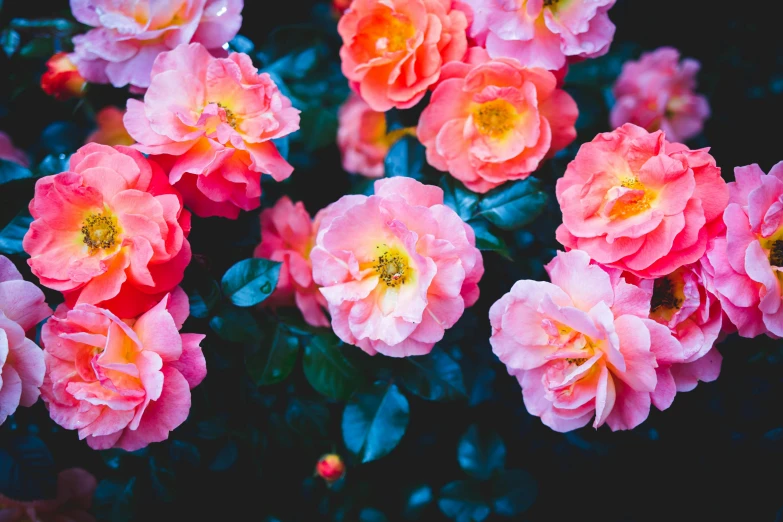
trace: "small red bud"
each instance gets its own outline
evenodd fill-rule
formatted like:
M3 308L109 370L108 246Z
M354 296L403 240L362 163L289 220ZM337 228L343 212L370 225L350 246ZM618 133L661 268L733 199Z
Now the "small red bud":
M73 62L70 59L67 53L62 52L54 55L47 62L47 71L42 75L41 82L42 89L48 94L53 96L59 100L63 100L73 97L82 97L86 84L85 79L81 76Z
M327 485L330 485L342 478L345 474L346 470L345 465L340 456L336 454L326 454L319 459L316 466L316 474L323 478L327 483Z

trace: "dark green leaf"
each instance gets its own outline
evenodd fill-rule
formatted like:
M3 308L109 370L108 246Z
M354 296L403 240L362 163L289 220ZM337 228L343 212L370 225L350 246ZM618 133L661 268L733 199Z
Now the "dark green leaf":
M226 434L228 430L227 425L227 419L225 416L219 415L206 420L202 421L197 424L197 433L200 438L210 440L214 440L219 438Z
M48 448L40 438L30 435L14 435L7 441L3 441L0 450L0 492L12 498L24 501L37 500L41 498L53 498L55 493L55 482L56 472L53 458Z
M476 425L472 425L459 441L458 450L458 460L463 470L470 475L480 480L488 480L494 473L502 470L505 463L506 449L504 443L497 433L485 430Z
M387 177L402 176L418 179L422 179L422 170L425 163L425 149L416 138L409 136L405 136L392 145L387 154L385 161L385 172Z
M170 443L169 449L171 460L175 463L184 463L191 467L195 468L200 465L201 457L198 447L193 444L183 441L175 440Z
M99 520L107 520L111 522L131 522L134 518L133 506L134 486L137 478L133 477L127 480L111 479L105 479L100 482L94 494L93 500L94 510Z
M329 411L327 407L317 402L297 399L292 399L287 408L285 414L285 419L290 429L305 439L310 439L324 438L328 436Z
M7 28L0 32L0 45L5 53L10 58L15 54L19 47L21 40L19 33L13 29Z
M409 391L425 399L436 401L457 399L467 397L461 369L458 363L451 358L446 352L436 346L428 355L405 358L402 362L402 370L400 374L400 383Z
M359 522L388 522L387 517L381 512L375 509L371 508L364 508L359 515Z
M238 455L238 448L236 444L233 440L229 440L218 452L215 458L208 468L213 471L224 471L233 466L237 459Z
M493 508L496 514L506 516L515 516L529 509L536 499L537 493L537 484L534 478L527 472L523 470L508 470L495 478L492 483Z
M547 197L546 193L540 190L540 182L534 176L529 178L503 185L487 193L479 203L480 215L502 229L509 230L520 228L530 223L543 212L546 205Z
M251 40L244 36L240 35L236 35L229 43L229 47L232 52L251 54L254 49L254 44Z
M203 319L209 317L210 313L218 303L220 301L221 295L220 287L216 281L212 280L209 285L209 292L202 296L201 292L195 288L189 296L190 310L191 315L197 318Z
M12 219L4 228L0 229L0 254L23 254L24 250L22 246L24 236L27 232L32 221L32 218L27 210L25 209Z
M338 123L336 108L315 106L304 111L301 116L300 129L301 134L298 138L304 143L304 147L306 151L311 152L334 143L336 138Z
M245 364L248 372L257 386L276 384L286 379L295 366L299 349L299 339L283 324L278 324L272 339L266 339L259 344L252 347L245 356Z
M481 522L487 518L490 514L490 508L489 503L485 500L481 494L480 484L473 480L467 480L465 481L455 481L444 486L440 491L438 505L442 512L448 517L458 522Z
M82 145L85 136L84 133L75 123L63 121L58 121L52 123L45 128L39 141L43 146L46 153L56 155L65 154L67 155L75 151Z
M479 250L486 251L494 251L511 260L511 255L507 246L503 238L496 235L490 230L489 223L480 217L467 222L473 228L476 238L476 246Z
M28 168L24 167L13 161L4 159L0 159L0 186L11 181L19 180L33 177L33 173Z
M446 173L441 179L439 185L444 190L444 203L451 208L465 221L471 219L475 213L479 202L479 196L465 187L461 182L450 175Z
M55 51L52 39L48 38L34 38L22 47L19 52L20 56L27 58L31 58L46 59L53 55Z
M220 337L231 342L244 343L248 343L259 342L262 334L260 329L254 317L247 310L228 306L224 306L210 321L210 326Z
M159 465L159 462L154 458L150 458L150 483L156 499L161 502L168 503L174 500L175 477L172 471Z
M422 485L413 489L408 496L404 513L406 518L411 519L417 518L421 513L433 501L433 495L432 488L427 485Z
M369 462L385 456L397 446L406 431L409 419L409 407L407 399L399 390L396 385L379 382L366 391L357 392L347 404L343 415L342 426L343 437L346 447L360 458L363 463Z
M251 307L263 302L275 289L277 285L281 263L262 258L251 258L239 262L230 268L224 275L222 279L222 287L224 295L230 299L233 304L242 307Z
M65 19L32 19L16 18L11 21L10 26L15 29L22 30L28 30L32 29L43 30L47 30L52 32L65 33L73 32L76 28L76 24Z
M303 365L304 373L308 381L316 391L330 398L341 400L346 400L362 384L363 378L361 371L348 360L341 352L342 348L337 340L332 335L313 337L305 349Z
M68 170L70 156L66 154L50 154L45 157L38 166L36 174L36 177L39 177L58 174Z

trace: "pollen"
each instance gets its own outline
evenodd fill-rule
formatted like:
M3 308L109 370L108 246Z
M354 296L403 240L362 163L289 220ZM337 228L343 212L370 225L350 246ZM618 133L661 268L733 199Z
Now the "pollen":
M636 215L650 209L655 197L636 177L629 176L622 179L620 185L635 192L626 194L615 203L610 213L610 217L615 219L618 218L622 219Z
M477 128L480 133L494 137L499 137L503 136L513 129L518 115L517 111L512 104L505 100L497 99L481 104L473 113L475 123Z
M576 364L574 365L580 366L585 363L588 359L586 358L567 358L566 361L567 362L571 364Z
M103 213L94 213L89 215L82 224L81 231L83 238L83 243L89 247L91 254L101 249L109 249L115 247L119 233L119 229L116 217L104 211Z
M394 288L405 284L409 279L411 270L408 265L407 256L395 248L389 248L385 245L376 247L379 251L377 262L373 267L380 279L387 287Z
M682 305L682 300L675 296L675 286L669 277L663 277L654 281L653 293L651 301L651 311L655 312L661 309L670 310L679 310Z
M769 256L770 264L777 267L783 267L783 240L777 240L772 243Z
M236 129L237 123L237 119L234 113L228 108L224 105L219 102L216 104L219 108L223 109L225 113L226 121L232 128Z

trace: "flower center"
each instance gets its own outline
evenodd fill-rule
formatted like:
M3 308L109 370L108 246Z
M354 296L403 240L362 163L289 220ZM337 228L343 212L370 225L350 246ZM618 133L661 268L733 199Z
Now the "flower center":
M93 213L88 216L82 224L81 231L83 238L83 243L87 245L92 253L100 249L109 249L115 246L119 232L119 228L116 217L106 211L102 213Z
M654 196L636 177L630 176L622 179L620 186L630 190L616 200L609 214L611 218L624 218L636 215L650 209L651 205L654 200Z
M219 102L215 104L225 112L225 117L226 121L232 128L236 129L237 123L237 119L233 112L228 108L224 105Z
M657 311L662 308L669 309L679 309L682 304L682 299L677 298L675 295L675 286L669 277L664 277L656 280L655 279L651 304L651 311Z
M771 266L783 267L783 240L775 240L772 244L770 250L769 258Z
M408 263L408 256L396 247L390 248L386 244L375 247L379 252L376 264L372 267L378 275L380 279L387 287L394 288L404 284L410 277L412 272Z
M506 100L497 99L482 104L474 111L473 115L476 126L480 133L494 137L503 136L513 128L518 115L514 106Z
M415 29L406 16L395 13L389 12L379 16L375 21L372 28L369 29L369 35L374 41L374 46L377 57L386 53L391 53L407 49L407 42L415 33Z

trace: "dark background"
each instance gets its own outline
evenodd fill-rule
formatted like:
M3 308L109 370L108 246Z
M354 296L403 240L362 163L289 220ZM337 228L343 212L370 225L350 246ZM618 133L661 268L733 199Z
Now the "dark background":
M357 520L362 509L370 507L383 512L390 521L404 520L410 490L429 485L435 499L418 517L427 521L446 520L436 506L437 492L446 483L467 478L456 460L457 441L472 423L499 433L507 446L506 468L526 469L538 482L538 496L531 509L514 520L544 521L573 519L615 521L736 519L768 521L783 520L783 354L780 342L763 338L748 340L732 336L719 346L725 360L719 380L678 396L666 412L653 411L647 421L630 433L586 428L564 435L553 432L525 412L518 386L488 349L487 308L520 278L544 278L540 266L552 257L557 210L553 209L527 231L515 235L514 263L488 253L481 299L442 344L460 358L471 398L466 401L433 404L410 396L411 420L400 446L380 461L358 466L345 451L340 433L341 403L324 400L309 387L299 367L285 383L258 391L242 373L242 347L224 343L212 334L204 344L210 373L205 382L194 394L192 416L172 437L198 447L202 463L191 468L172 466L170 496L160 495L154 484L155 463L166 462L169 442L153 446L143 455L98 454L77 440L76 434L56 429L41 405L22 411L0 429L0 439L12 431L33 430L48 444L58 469L79 464L101 479L154 476L151 485L141 479L132 500L136 520L231 518L290 521ZM728 181L735 166L758 162L765 171L782 158L780 122L783 118L783 43L772 0L724 6L705 0L618 1L609 15L618 28L610 56L574 67L566 84L581 106L579 143L590 140L596 132L609 130L605 95L623 58L668 44L703 63L698 90L708 96L713 114L694 146L709 146ZM72 104L57 103L31 88L9 97L25 76L39 74L42 62L19 64L2 58L0 64L9 80L0 85L0 128L10 134L18 145L34 152L43 147L41 134L52 121L70 121L86 132L90 114ZM258 236L255 214L236 221L195 220L192 241L199 258L185 280L197 287L204 276L218 279L228 266L249 255ZM311 213L355 188L355 181L341 170L336 146L316 151L293 175L291 184L266 188L265 207L282 192L304 201ZM277 26L309 21L313 1L289 0L281 2L246 0L242 33L260 47ZM68 16L67 2L5 0L1 17L3 27L12 17ZM346 456L349 472L342 487L329 490L311 472L319 455L334 449ZM314 413L313 431L282 429L294 403ZM96 106L110 102L120 105L127 94L102 87L90 93ZM225 471L211 469L231 439L239 456ZM550 184L566 161L562 157L539 175ZM0 218L17 210L5 192L0 195ZM183 331L210 331L205 321L191 320ZM368 365L384 377L383 362L377 357Z

